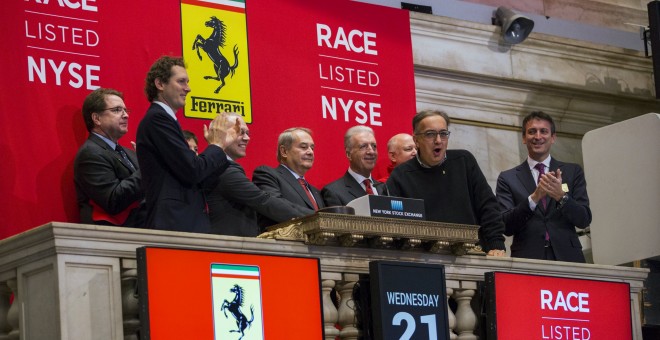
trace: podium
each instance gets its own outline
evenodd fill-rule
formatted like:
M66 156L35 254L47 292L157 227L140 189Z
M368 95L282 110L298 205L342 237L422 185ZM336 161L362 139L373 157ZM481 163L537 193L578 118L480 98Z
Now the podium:
M424 201L420 199L416 199L390 196L372 195L365 195L349 202L346 206L354 208L356 215L380 217L388 217L415 220L426 220Z
M479 226L428 221L418 221L402 219L351 215L322 212L280 223L269 227L267 232L258 237L275 239L303 241L307 244L318 245L338 245L346 247L356 247L387 248L408 250L415 249L438 253L452 253L458 255L469 253L478 254L484 254L478 246L478 232Z

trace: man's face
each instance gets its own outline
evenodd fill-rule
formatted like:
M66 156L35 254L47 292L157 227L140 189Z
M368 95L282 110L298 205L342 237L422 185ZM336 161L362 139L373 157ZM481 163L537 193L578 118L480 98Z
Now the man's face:
M250 133L249 129L247 125L242 117L237 117L239 121L240 129L240 133L235 141L224 149L225 153L234 160L242 158L246 156L246 149L250 139L249 133ZM231 116L229 120L233 124L235 121L234 116Z
M411 159L416 156L417 152L413 138L407 134L398 135L395 143L395 147L393 151L389 153L389 157L393 164L398 165L403 163Z
M523 137L523 143L527 146L529 157L539 162L546 159L550 152L551 147L554 143L556 139L556 135L551 133L551 125L549 121L539 119L535 118L528 121L525 127L525 133Z
M191 150L195 152L196 155L198 155L198 146L196 141L192 138L191 138L187 140L188 145Z
M357 173L365 177L369 177L371 172L375 166L378 156L377 146L375 137L372 133L366 132L360 132L350 137L350 148L347 155L350 162L350 168Z
M312 168L314 160L314 142L311 136L303 131L297 130L293 132L294 140L290 149L285 151L284 147L280 147L280 151L282 158L282 162L288 167L302 177L305 173Z
M92 117L94 121L95 125L94 131L116 142L121 137L128 132L128 119L129 117L123 100L119 97L115 95L107 95L105 98L105 109L100 112L92 113Z
M190 88L188 85L189 80L187 72L183 67L176 65L172 67L172 75L166 82L156 78L156 85L159 90L158 100L163 102L172 108L175 112L185 106L185 101L186 95L190 92Z
M448 132L447 124L444 118L437 115L424 118L419 124L414 138L416 146L417 146L420 158L423 163L430 166L434 166L439 164L444 160L448 144L448 135L444 138L438 133L443 132ZM431 138L428 133L432 134L436 131L435 138Z

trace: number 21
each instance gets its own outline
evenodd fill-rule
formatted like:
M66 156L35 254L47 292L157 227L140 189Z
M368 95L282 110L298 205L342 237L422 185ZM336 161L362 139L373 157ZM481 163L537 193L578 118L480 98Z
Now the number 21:
M400 326L402 321L406 322L407 326L404 332L398 340L410 340L416 329L416 323L414 317L410 314L406 312L399 312L395 314L392 320L392 325L396 326ZM420 322L428 325L428 340L437 340L436 321L435 313L430 315L424 315L420 317Z

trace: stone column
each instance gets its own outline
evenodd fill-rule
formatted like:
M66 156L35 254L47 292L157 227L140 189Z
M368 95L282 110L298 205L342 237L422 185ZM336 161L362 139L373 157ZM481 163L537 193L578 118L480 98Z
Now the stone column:
M124 269L121 274L122 313L123 319L123 324L124 340L138 340L138 332L140 327L139 312L139 306L137 286L137 269Z
M331 292L335 286L335 280L322 280L322 297L324 322L325 340L335 340L336 337L339 336L340 332L335 326L338 320L338 311L332 301L330 296Z
M477 317L471 306L471 301L476 291L472 289L455 289L452 296L457 303L456 320L456 326L455 330L458 335L458 340L477 340L477 336L473 334L477 323Z
M342 340L357 340L359 333L356 325L355 310L355 303L352 297L353 289L360 277L356 274L344 274L343 281L339 282L338 289L341 300L339 308L339 316L338 321L341 327L340 336Z
M0 340L4 340L8 339L8 334L11 328L8 321L8 317L10 305L10 301L11 291L6 283L0 282Z
M14 299L11 305L8 310L7 317L7 322L10 330L6 338L9 340L17 340L20 338L19 319L19 301L17 281L16 279L9 279L6 283L11 292L14 294Z
M454 332L454 331L456 327L456 318L453 312L449 306L449 299L452 295L454 290L451 288L446 288L447 296L447 307L448 315L449 335L451 340L456 340L457 336Z

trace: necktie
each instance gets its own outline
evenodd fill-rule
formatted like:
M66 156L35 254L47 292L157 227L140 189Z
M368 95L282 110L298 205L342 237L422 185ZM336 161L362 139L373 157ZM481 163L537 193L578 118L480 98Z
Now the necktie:
M537 163L535 166L539 173L539 175L537 179L537 186L539 182L542 175L545 174L545 165L542 163ZM544 196L541 198L541 202L545 210L547 207L547 201L546 196Z
M539 173L537 181L537 186L542 175L545 174L545 165L542 163L537 163L535 166ZM541 202L543 206L544 210L547 209L547 200L545 195L541 198ZM550 239L548 231L546 229L545 236L545 241L549 241Z
M363 183L365 186L365 190L368 195L373 195L374 193L371 184L371 180L369 179L365 179L363 182Z
M313 206L315 211L319 210L318 209L318 206L309 189L306 181L304 178L300 177L299 179L298 177L298 181L302 187L306 194L309 200Z
M131 170L136 171L136 169L128 157L122 146L118 144L116 144L115 151L119 154L122 159L124 164L128 166Z

